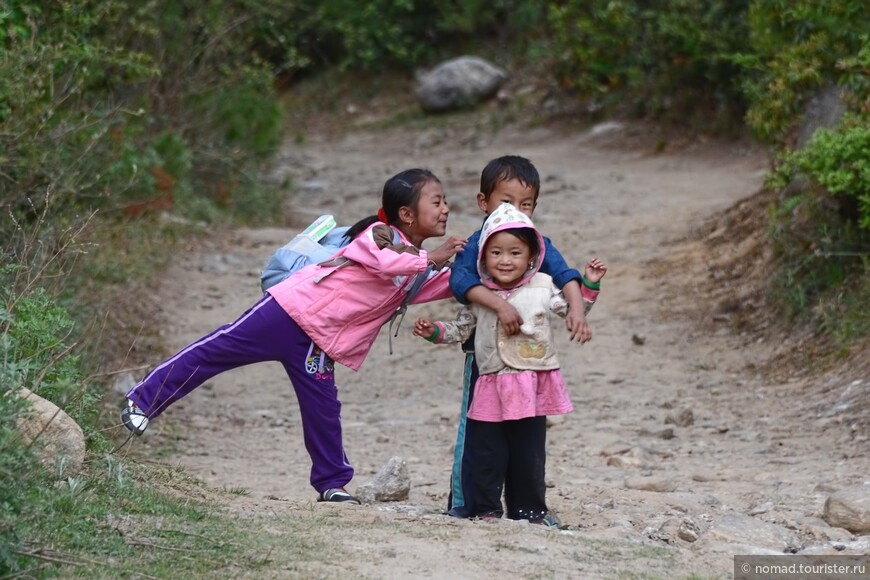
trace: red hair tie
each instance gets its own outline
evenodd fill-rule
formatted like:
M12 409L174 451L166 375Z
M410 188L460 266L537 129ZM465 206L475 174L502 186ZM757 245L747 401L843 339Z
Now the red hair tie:
M388 224L389 223L385 212L383 208L379 208L378 212L377 213L378 220L386 224Z

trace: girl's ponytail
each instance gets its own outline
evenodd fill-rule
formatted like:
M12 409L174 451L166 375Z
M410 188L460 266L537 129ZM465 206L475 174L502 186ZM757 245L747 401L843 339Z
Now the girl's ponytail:
M379 221L378 215L374 215L363 218L351 226L350 227L345 234L345 236L348 240L352 240L374 223Z

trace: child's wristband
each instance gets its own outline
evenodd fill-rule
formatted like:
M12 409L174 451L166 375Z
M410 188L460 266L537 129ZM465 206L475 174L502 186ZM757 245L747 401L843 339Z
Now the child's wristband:
M440 335L440 330L438 325L433 325L434 329L434 330L433 334L425 339L431 343L434 343L439 339Z
M581 280L583 285L592 290L600 290L601 281L595 282L591 282L584 278L586 277L581 276Z

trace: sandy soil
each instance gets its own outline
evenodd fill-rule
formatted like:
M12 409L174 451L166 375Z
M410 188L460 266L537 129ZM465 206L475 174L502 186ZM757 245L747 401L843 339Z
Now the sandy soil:
M298 190L287 199L287 211L301 227L322 213L333 213L341 224L375 212L383 180L404 167L426 166L442 177L451 207L449 233L469 235L482 219L474 201L481 169L489 159L507 153L524 154L538 166L543 184L535 221L570 261L579 266L596 255L610 266L599 301L589 317L594 339L582 348L559 336L560 357L576 410L554 421L548 432L548 502L568 528L559 532L521 523L459 521L443 516L459 408L463 357L456 347L431 345L411 336L409 321L417 315L449 318L457 309L453 300L411 308L391 357L384 330L360 373L337 368L348 456L358 471L350 490L364 483L394 455L405 459L413 482L409 499L401 504L330 506L315 503L294 395L280 366L267 364L240 369L216 378L155 421L133 450L183 467L217 488L250 491L229 501L231 509L250 516L313 518L307 532L322 539L336 533L314 517L329 514L350 525L341 527L342 562L317 562L257 571L259 576L433 577L437 578L566 577L731 577L734 553L865 553L868 543L818 520L829 492L863 482L870 471L866 434L855 432L843 402L852 389L868 389L868 375L846 369L821 377L769 381L758 370L784 343L735 331L721 320L701 289L709 285L709 249L693 236L712 217L759 190L768 162L763 152L744 144L700 140L660 151L640 128L608 123L580 132L506 127L489 133L452 127L351 132L336 138L311 135L304 145L288 144L275 171L274 179L294 179ZM235 317L260 297L258 272L272 251L291 236L291 229L228 230L206 247L180 256L160 288L164 341L173 350ZM746 277L762 274L747 264Z

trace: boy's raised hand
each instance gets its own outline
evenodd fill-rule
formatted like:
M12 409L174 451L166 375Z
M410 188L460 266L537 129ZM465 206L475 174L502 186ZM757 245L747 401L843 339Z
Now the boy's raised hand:
M606 273L607 269L606 265L598 258L594 258L585 265L584 278L588 281L593 283L598 282L603 278Z
M434 324L430 320L422 318L418 318L414 325L413 334L421 337L425 339L431 338L434 333Z

